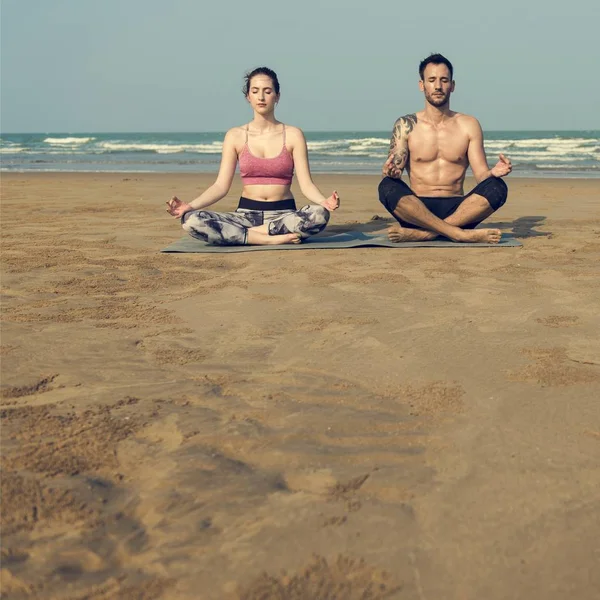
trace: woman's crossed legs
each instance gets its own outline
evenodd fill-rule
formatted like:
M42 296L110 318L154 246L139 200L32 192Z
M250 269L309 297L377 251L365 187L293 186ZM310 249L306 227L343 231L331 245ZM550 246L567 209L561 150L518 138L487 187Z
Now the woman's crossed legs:
M300 243L302 239L320 232L326 227L330 215L328 209L315 205L307 205L297 210L285 210L265 211L238 209L234 212L223 213L201 210L187 212L181 218L183 229L192 236L214 245L260 245Z

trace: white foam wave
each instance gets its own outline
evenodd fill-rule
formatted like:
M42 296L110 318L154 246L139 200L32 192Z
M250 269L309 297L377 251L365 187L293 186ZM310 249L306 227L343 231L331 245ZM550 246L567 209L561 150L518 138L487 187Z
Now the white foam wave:
M596 148L600 147L600 139L573 138L563 139L550 138L548 139L501 140L486 140L485 145L501 146L507 148L537 148L554 147L566 149L571 148Z
M96 139L97 138L91 137L87 137L81 138L77 137L55 138L49 137L44 140L44 142L53 145L74 145L83 144L87 143Z
M342 139L334 140L310 141L306 143L309 151L316 152L322 154L324 150L338 149L342 151L349 149L351 150L358 149L372 150L374 148L385 148L389 147L389 140L378 138L346 138Z
M389 146L389 139L385 138L357 138L355 139L348 139L344 141L350 144L359 144L369 146L378 146L380 145Z
M586 165L585 167L578 165L559 165L551 163L545 164L536 164L535 167L539 169L558 170L564 169L565 170L583 170L587 171L592 170L596 170L600 168L600 166L592 165Z
M205 154L217 154L221 152L223 146L222 142L213 142L210 144L160 144L144 143L138 144L134 143L130 144L121 142L102 142L96 145L103 150L114 152L125 151L134 152L154 152L160 154L172 154L185 152L189 152Z
M379 159L383 161L386 157L385 153L379 152L372 152L358 151L354 152L348 150L344 151L322 151L317 154L320 156L333 156L353 158L360 157L374 158Z
M325 141L320 141L316 142L312 141L308 141L307 144L308 150L318 152L323 149L339 148L343 148L346 144L345 140L327 140Z
M23 147L17 146L11 146L7 147L0 147L0 154L8 154L25 152L29 149Z

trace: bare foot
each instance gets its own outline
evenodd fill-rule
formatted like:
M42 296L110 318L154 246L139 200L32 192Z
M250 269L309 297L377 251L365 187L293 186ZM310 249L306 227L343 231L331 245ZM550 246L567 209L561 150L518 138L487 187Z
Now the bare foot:
M436 233L423 230L403 227L398 224L388 226L388 237L390 241L395 243L411 241L424 241L431 240L437 237Z
M475 229L471 230L462 230L463 234L460 239L455 241L471 243L475 242L484 243L499 243L501 238L501 231L497 229Z
M249 229L247 236L247 243L251 245L272 245L295 244L301 243L301 239L299 234L295 233L276 235L272 236L255 230L256 229Z
M254 232L268 234L269 232L268 228L269 224L270 223L263 223L265 224L258 226L252 227L247 231L252 231Z

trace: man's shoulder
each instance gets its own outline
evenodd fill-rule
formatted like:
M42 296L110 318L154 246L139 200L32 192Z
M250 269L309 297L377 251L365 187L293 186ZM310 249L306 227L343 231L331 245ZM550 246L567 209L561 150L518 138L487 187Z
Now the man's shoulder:
M396 123L406 122L410 122L414 124L416 124L418 120L418 113L409 113L399 117L396 121Z
M457 113L453 116L457 123L464 127L480 127L480 123L476 117L463 113Z

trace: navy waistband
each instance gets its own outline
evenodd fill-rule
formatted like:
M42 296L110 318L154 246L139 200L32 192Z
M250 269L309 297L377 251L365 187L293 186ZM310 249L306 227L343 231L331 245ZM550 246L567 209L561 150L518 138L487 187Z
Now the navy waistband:
M465 197L463 196L453 196L443 197L445 196L431 197L417 196L420 200L425 201L445 201L443 202L450 201L454 201L461 200Z
M293 198L277 201L260 201L249 199L244 197L240 197L238 208L242 209L258 211L294 210L296 210L295 200Z

